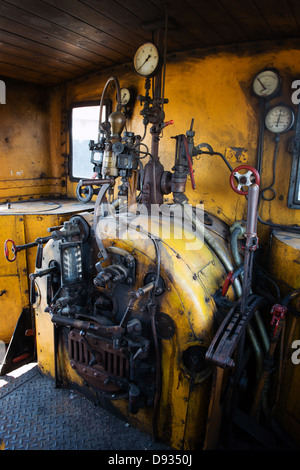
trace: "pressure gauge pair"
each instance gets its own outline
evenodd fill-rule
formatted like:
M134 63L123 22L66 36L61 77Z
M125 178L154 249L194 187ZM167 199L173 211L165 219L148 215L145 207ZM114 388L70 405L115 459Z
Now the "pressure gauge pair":
M290 130L294 123L294 112L290 107L284 104L279 104L270 108L266 111L264 123L267 130L277 135L282 134ZM274 97L279 95L281 88L281 77L275 69L270 68L262 71L257 74L253 81L252 89L255 95L265 100L269 100Z

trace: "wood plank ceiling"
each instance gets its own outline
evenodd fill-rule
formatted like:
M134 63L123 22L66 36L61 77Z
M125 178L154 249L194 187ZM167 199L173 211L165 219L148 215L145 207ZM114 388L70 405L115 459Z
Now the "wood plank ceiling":
M0 77L10 77L47 85L53 85L103 68L131 62L137 47L145 41L153 39L151 29L146 25L159 21L163 22L165 17L165 3L167 3L169 23L167 52L183 51L190 49L239 43L249 43L259 40L298 38L300 34L300 0L199 0L170 0L166 2L159 0L0 0Z

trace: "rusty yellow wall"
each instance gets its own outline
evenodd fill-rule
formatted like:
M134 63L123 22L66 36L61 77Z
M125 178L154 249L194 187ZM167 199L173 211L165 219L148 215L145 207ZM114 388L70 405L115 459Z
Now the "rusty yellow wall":
M0 104L0 202L24 200L30 197L36 198L48 196L58 196L64 191L61 182L61 176L65 169L61 167L60 144L61 122L61 93L59 88L48 88L11 79L6 79L6 104Z
M292 91L291 84L293 80L300 77L300 64L297 60L300 51L294 48L288 43L281 47L274 43L268 43L264 45L242 46L211 51L193 51L188 54L175 54L169 57L166 70L165 96L170 102L165 106L166 120L174 119L174 125L166 128L160 144L160 158L166 170L170 170L173 164L175 143L171 136L186 132L194 117L195 144L206 142L210 144L215 151L225 153L233 168L244 163L255 166L257 159L257 148L259 124L259 101L251 92L252 81L256 73L265 67L276 67L280 73L283 83L283 95L271 101L272 106L278 102L283 102L295 108L291 100ZM205 209L220 217L229 224L235 220L245 218L246 202L245 198L234 193L229 184L229 171L219 156L201 156L199 160L194 160L196 190L192 191L189 184L187 193L192 203L204 202ZM276 199L271 202L263 202L260 209L261 219L286 224L300 223L300 211L287 209L288 190L292 158L286 150L286 142L293 132L289 132L280 139L276 171ZM134 73L132 64L94 75L67 84L66 104L76 101L100 98L102 89L107 79L112 75L117 76L121 86L134 86L137 94L144 94L144 81ZM273 136L265 131L263 163L261 177L261 188L267 187L272 181L274 145ZM139 114L141 107L136 101L132 120L128 124L128 129L143 135L142 119ZM75 183L68 183L68 195L75 195ZM108 97L115 98L115 91L112 84L108 91ZM269 232L264 227L258 226L262 233ZM146 143L151 144L148 131ZM237 153L231 148L238 148Z

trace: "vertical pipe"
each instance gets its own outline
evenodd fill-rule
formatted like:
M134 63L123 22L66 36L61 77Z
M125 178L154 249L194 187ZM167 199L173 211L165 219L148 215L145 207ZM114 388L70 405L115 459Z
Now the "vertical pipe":
M152 138L151 145L151 152L154 162L159 160L158 152L159 146L159 142L160 126L153 124L151 131ZM160 71L153 79L154 80L153 101L153 106L161 109L161 95L162 75ZM161 57L163 54L163 31L161 28L157 28L155 35L156 38L155 43ZM152 166L155 168L155 165Z

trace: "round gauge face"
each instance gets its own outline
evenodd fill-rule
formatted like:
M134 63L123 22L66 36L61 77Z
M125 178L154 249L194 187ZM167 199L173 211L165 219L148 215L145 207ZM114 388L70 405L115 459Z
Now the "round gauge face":
M280 86L280 79L279 74L272 70L264 70L258 74L255 78L253 82L253 90L256 95L260 97L266 98L270 98L270 97L275 95L278 91Z
M130 100L131 96L129 89L125 88L121 88L120 90L121 98L121 105L125 106L126 105L127 105Z
M294 123L294 114L291 108L285 105L277 105L267 111L265 118L265 125L267 129L271 132L278 134L284 133L291 129Z
M139 47L139 48L136 52L134 58L134 68L138 74L145 77L149 77L154 75L158 67L160 60L158 49L156 47L153 43L146 43Z

